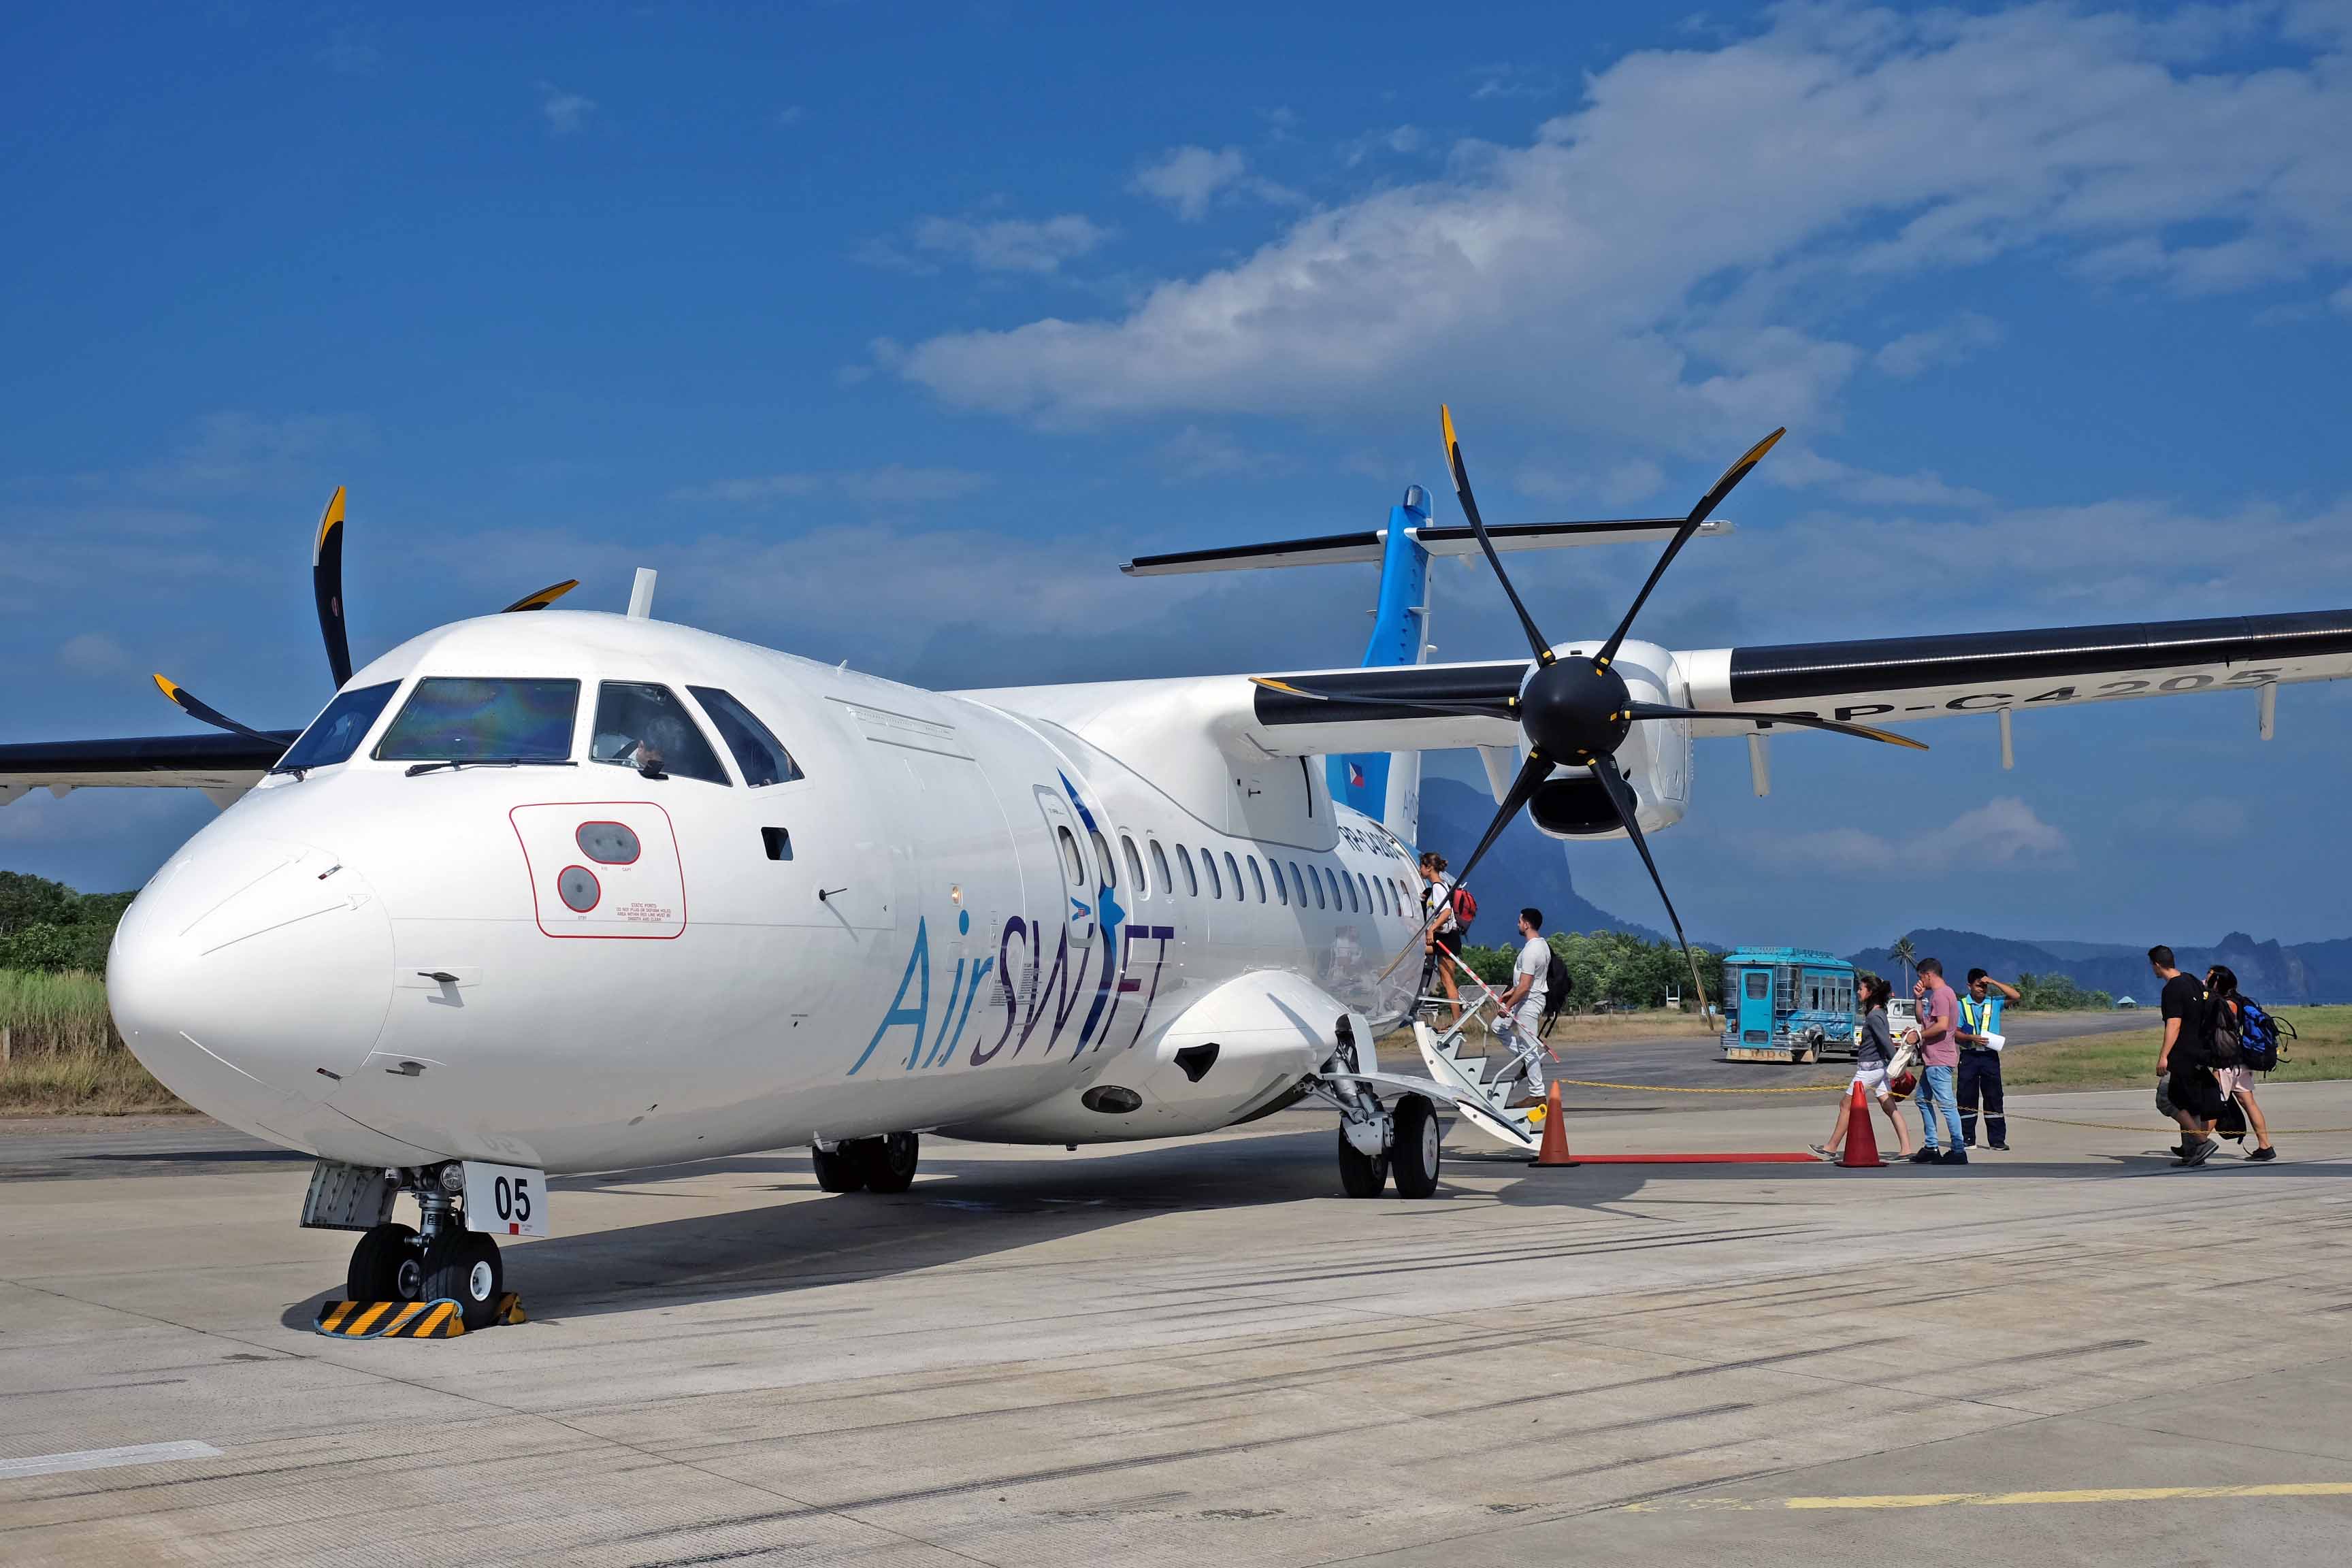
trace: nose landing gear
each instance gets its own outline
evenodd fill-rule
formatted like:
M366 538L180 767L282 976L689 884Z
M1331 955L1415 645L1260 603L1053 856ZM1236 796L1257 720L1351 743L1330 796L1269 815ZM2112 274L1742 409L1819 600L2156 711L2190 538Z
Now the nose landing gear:
M503 1268L499 1249L489 1236L466 1228L455 1196L434 1172L403 1173L402 1185L415 1196L420 1208L421 1230L398 1223L380 1223L363 1233L355 1246L347 1270L346 1287L350 1300L363 1302L456 1301L466 1330L485 1329L496 1321L503 1291Z
M812 1160L820 1188L828 1193L849 1193L865 1190L886 1194L903 1193L910 1187L919 1158L919 1136L912 1132L893 1132L883 1135L843 1141L830 1145L822 1142L812 1145Z

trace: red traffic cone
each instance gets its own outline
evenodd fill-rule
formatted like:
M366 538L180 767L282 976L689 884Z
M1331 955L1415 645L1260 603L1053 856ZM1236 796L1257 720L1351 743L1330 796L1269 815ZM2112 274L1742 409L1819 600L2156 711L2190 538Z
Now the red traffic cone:
M1872 1110L1864 1084L1858 1079L1852 1084L1846 1132L1838 1164L1843 1168L1878 1168L1885 1163L1880 1156L1871 1119Z
M1571 1157L1567 1142L1561 1109L1559 1086L1555 1082L1548 1087L1545 1120L1538 1153L1529 1163L1536 1166L1551 1167L1572 1167L1580 1163Z

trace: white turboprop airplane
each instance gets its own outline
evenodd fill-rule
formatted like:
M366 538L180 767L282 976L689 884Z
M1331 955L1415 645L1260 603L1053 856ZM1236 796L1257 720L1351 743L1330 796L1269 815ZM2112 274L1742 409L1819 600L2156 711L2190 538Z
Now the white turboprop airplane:
M193 785L228 807L156 872L121 921L109 963L110 1002L131 1048L177 1095L226 1122L318 1158L302 1223L361 1231L346 1282L354 1300L455 1299L478 1327L505 1287L494 1235L545 1235L548 1174L642 1167L807 1142L827 1191L905 1190L924 1130L1000 1142L1079 1143L1198 1133L1318 1097L1339 1113L1339 1166L1349 1194L1428 1195L1439 1177L1438 1099L1480 1110L1447 1089L1379 1072L1371 1042L1412 1008L1423 912L1411 840L1417 752L1463 746L1527 752L1463 879L1521 808L1558 837L1642 837L1684 816L1692 738L1801 725L1910 743L1853 721L2025 708L2198 689L2255 689L2267 734L2276 685L2352 674L2352 612L1679 652L1626 636L1666 565L1771 442L1745 454L1686 519L1484 528L1447 419L1447 456L1468 529L1432 527L1417 486L1385 531L1131 562L1135 574L1379 557L1387 563L1370 668L933 693L652 619L646 572L626 614L505 614L446 625L352 670L341 617L342 492L321 519L313 571L337 696L300 734L246 729L158 676L167 696L226 735L0 746L0 802L37 786ZM1608 638L1553 645L1517 602L1496 550L1630 537L1668 541L1655 572ZM1529 660L1425 665L1428 554L1476 547L1495 568L1528 637ZM392 1221L403 1191L416 1200L419 1228ZM568 583L512 606L541 611Z

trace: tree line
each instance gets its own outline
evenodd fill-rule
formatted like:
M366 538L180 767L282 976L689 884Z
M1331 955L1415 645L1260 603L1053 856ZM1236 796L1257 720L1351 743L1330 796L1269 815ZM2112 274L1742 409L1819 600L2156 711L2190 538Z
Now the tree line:
M1547 940L1567 965L1574 983L1570 1007L1582 1012L1603 1001L1619 1007L1661 1007L1670 992L1682 994L1685 1007L1696 1005L1689 996L1690 973L1677 944L1612 931L1556 932ZM1485 982L1499 990L1509 983L1518 951L1516 946L1482 947L1465 945L1462 958ZM1721 1005L1722 954L1696 946L1692 951L1710 1003Z
M52 973L77 971L102 973L115 927L136 893L83 894L61 883L25 873L0 870L0 970Z

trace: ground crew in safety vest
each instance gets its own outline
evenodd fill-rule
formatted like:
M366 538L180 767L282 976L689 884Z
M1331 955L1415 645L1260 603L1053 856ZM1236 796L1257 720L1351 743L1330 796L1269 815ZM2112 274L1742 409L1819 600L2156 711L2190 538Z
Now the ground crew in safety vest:
M1955 1036L1959 1047L1957 1098L1965 1146L1975 1147L1978 1107L1981 1097L1989 1148L2005 1152L2009 1149L2000 1066L2001 1015L2005 1002L2018 1002L2022 994L2015 988L1993 979L1980 967L1969 971L1966 994L1959 1001L1959 1026Z

